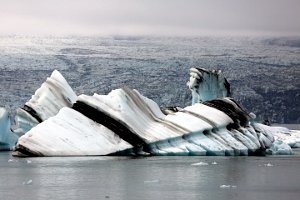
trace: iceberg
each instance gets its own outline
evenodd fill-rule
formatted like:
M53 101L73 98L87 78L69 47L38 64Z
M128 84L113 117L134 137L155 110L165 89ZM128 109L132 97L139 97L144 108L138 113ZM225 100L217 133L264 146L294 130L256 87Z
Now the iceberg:
M13 154L21 156L71 156L94 155L223 155L244 155L259 154L273 142L274 138L266 132L258 131L243 119L247 119L247 113L240 108L231 98L219 99L203 104L199 103L185 108L173 114L164 115L157 104L151 100L143 96L138 91L125 88L114 90L107 95L94 94L94 96L80 95L72 108L63 107L56 116L51 117L33 128L20 138ZM224 111L218 109L219 104L229 109ZM240 113L235 115L232 113Z
M15 145L16 145L18 138L18 136L11 131L10 126L11 125L10 120L8 113L5 108L0 108L0 149L1 151L6 150L12 150Z
M230 98L230 86L220 71L211 71L201 68L192 68L188 85L193 93L193 105L182 108L164 109L163 112L155 102L142 95L138 91L125 87L113 90L107 95L95 94L91 96L83 94L77 97L60 73L56 71L47 80L18 114L19 126L26 133L20 137L13 152L14 156L81 156L104 155L154 155L158 156L171 155L187 155L240 156L270 154L292 154L290 146L297 147L299 143L298 131L271 127L255 122L255 115L244 111L234 99ZM55 84L52 84L51 79L55 79Z
M61 108L66 107L71 107L76 100L77 96L65 79L57 70L54 70L50 77L42 84L40 88L36 90L35 94L32 97L22 108L18 108L17 110L15 119L16 123L16 130L14 130L19 136L27 132L33 127L51 117L57 114Z

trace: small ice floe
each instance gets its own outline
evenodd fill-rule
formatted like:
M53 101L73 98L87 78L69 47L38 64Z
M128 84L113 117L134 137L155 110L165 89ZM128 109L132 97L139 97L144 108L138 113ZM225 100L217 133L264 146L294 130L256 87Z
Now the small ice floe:
M238 187L235 185L221 185L220 188L223 189L234 189Z
M24 185L30 185L34 182L30 179L28 181L24 181L23 184Z
M25 161L29 164L33 162L29 160L28 160Z
M8 162L15 162L15 160L11 159L9 159Z
M208 163L204 162L200 162L191 164L193 166L205 166L210 165Z
M270 163L266 163L268 164L264 164L264 166L269 167L273 167L274 165Z
M215 162L210 163L213 165L217 165L218 163L214 161Z
M144 184L159 183L159 180L148 180L144 181Z

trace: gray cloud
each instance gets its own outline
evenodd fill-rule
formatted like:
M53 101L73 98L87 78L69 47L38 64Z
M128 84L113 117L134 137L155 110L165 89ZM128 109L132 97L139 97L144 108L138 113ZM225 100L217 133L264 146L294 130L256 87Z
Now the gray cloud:
M8 1L0 0L0 34L85 34L89 35L106 34L134 34L195 35L205 33L219 34L220 33L254 33L295 34L300 34L300 24L298 21L300 18L300 1L296 0L254 0L250 1L242 0L163 0L65 0L28 0L24 1L12 0Z

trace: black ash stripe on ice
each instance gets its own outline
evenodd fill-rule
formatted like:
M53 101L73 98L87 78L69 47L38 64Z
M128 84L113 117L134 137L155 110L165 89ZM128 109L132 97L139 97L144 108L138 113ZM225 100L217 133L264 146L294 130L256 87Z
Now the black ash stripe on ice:
M28 113L33 117L40 123L43 122L43 121L38 114L34 109L26 105L24 105L22 109Z
M229 116L234 122L234 123L231 128L237 128L241 125L242 126L246 126L250 118L247 112L242 109L237 103L231 99L216 99L214 100L203 102L204 105L215 108L223 112Z
M183 127L178 124L164 120L161 119L155 115L151 109L139 95L133 90L127 87L123 87L122 89L128 96L136 106L146 114L147 114L149 118L156 122L164 124L167 127L176 132L183 134L189 133L191 131Z
M114 118L104 111L100 109L101 108L96 109L91 106L86 104L86 103L79 101L77 101L73 106L72 108L77 111L94 121L106 127L112 131L116 134L121 138L130 144L135 147L141 147L147 144L144 140L129 127L123 122L119 120Z
M15 147L14 152L16 152L19 154L16 156L23 157L35 157L39 156L40 157L44 156L43 154L37 151L33 151L26 147L20 144L19 144Z

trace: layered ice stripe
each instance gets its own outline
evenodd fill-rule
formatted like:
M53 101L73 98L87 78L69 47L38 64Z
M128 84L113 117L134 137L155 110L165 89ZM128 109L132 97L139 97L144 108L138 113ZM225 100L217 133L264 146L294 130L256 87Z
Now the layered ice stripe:
M226 127L229 123L232 123L232 120L225 114L216 109L207 106L202 104L197 104L188 107L176 113L167 115L165 119L167 121L169 121L175 124L179 124L186 129L189 130L189 134L184 135L182 138L190 143L195 144L205 150L207 155L225 155L225 151L233 151L233 149L227 148L230 146L225 145L216 138L212 136L211 131L216 129L217 127L222 128Z
M127 127L131 131L133 135L136 135L142 139L146 144L183 135L189 133L189 130L182 127L181 126L164 120L165 115L160 112L157 104L148 104L142 99L144 99L137 91L126 88L120 89L114 90L107 95L100 95L94 94L93 96L81 95L78 97L78 101L74 104L73 109L79 110L81 106L82 108L80 112L85 112L84 106L88 105L89 106L95 109L99 112L116 120L119 121ZM124 140L128 137L126 134ZM86 115L90 115L87 112Z
M8 113L5 108L0 108L0 150L12 150L15 145L16 145L18 138L18 136L11 131L10 126L10 119Z
M203 134L203 130L212 130L215 126L224 127L233 121L224 113L213 108L200 104L194 106L201 110L202 117L197 116L181 112L173 115L164 116L159 110L157 104L148 104L146 100L138 92L127 88L112 91L109 95L95 95L91 97L84 95L79 96L78 102L74 104L74 109L84 112L88 116L92 111L86 112L88 105L102 113L105 113L105 116L109 116L115 120L120 121L128 127L130 134L141 139L144 143L137 144L133 141L129 141L129 134L119 136L135 146L143 146L143 150L153 155L201 155L205 154L218 155L225 155L225 150L234 151L213 138L209 138ZM189 134L193 134L200 142L196 143L190 139ZM213 120L213 125L206 123ZM105 124L108 128L112 125ZM103 123L100 118L99 123Z
M41 86L35 93L29 101L25 103L25 105L21 108L17 109L16 121L17 125L17 129L15 132L22 134L28 131L39 123L57 114L60 109L64 107L71 107L78 97L76 95L63 76L56 70L54 70L50 77L46 79L46 80Z
M56 116L52 117L40 124L39 124L24 135L20 137L14 153L19 156L78 156L101 155L106 155L115 152L121 151L132 148L132 145L123 140L117 135L109 129L88 118L79 112L67 107L63 107Z

